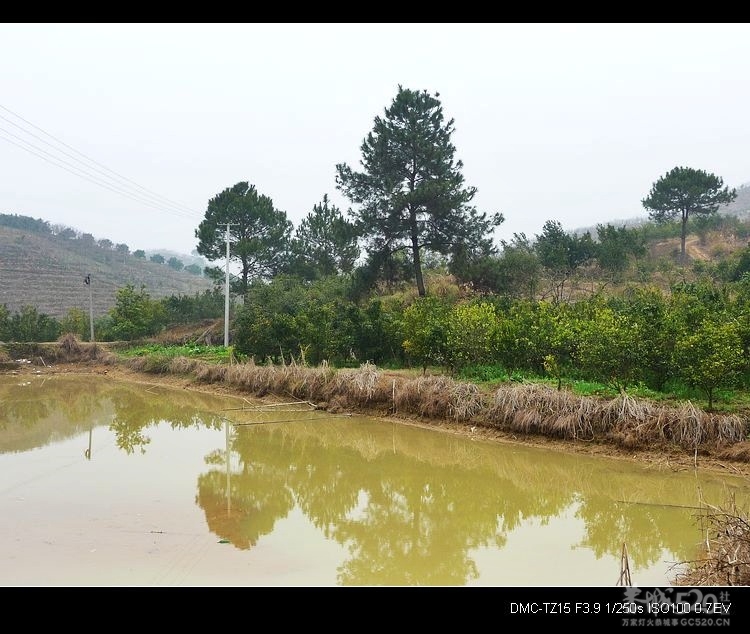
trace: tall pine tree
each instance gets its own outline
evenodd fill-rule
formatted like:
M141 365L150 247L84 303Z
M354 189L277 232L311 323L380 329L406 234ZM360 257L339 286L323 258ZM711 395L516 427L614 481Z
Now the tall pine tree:
M397 95L383 117L376 117L374 126L361 145L363 171L356 171L346 164L337 164L337 188L360 208L350 212L371 256L383 258L403 250L408 251L420 297L426 294L422 271L422 254L426 250L445 255L483 245L483 252L492 243L491 232L504 221L502 214L480 213L470 204L478 190L464 185L463 162L454 158L455 148L450 139L454 131L454 119L445 121L438 92L434 96L425 91L414 91L399 86Z

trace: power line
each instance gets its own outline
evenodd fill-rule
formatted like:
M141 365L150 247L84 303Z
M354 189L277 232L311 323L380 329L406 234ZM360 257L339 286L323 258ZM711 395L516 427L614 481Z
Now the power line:
M40 141L54 150L70 158L83 166L88 170L92 169L107 179L114 182L118 188L124 185L102 170L88 165L70 153L62 150L56 147L38 135L28 131L6 117L0 115L0 119L4 120L19 129L24 133ZM179 205L173 203L167 199L163 199L167 202L167 206L171 206L179 213L183 214L188 213L192 215L194 212ZM0 128L4 132L46 154L52 155L19 136ZM158 199L163 198L157 194L152 195L148 193L144 195L152 200L162 207L165 203ZM58 157L53 157L76 169L81 169L73 166L67 161ZM123 187L133 189L126 182ZM119 180L130 180L118 175ZM135 191L134 193L139 196L145 196L139 192ZM138 186L141 189L148 192L145 188Z
M197 213L185 205L175 202L147 188L109 168L69 145L48 132L37 126L1 104L0 108L11 114L30 126L46 135L62 145L70 149L80 156L122 179L134 185L139 189L143 191L148 192L160 199L165 201L192 214Z
M117 183L121 187L128 187L130 191L123 191L109 183L105 184L95 181L90 173L85 172L88 178L79 174L73 174L141 203L145 202L142 197L146 196L156 202L161 208L149 202L145 204L165 212L161 207L172 206L171 212L180 215L194 218L203 215L190 209L184 205L171 200L153 191L122 175L83 153L6 107L0 104L0 108L52 139L61 145L71 150L88 161L100 167L126 183ZM97 169L85 164L81 160L58 148L9 119L0 115L1 118L20 129L25 133L41 141L61 153L84 165L89 170L94 169L108 179L117 181L112 177ZM7 134L18 138L37 150L51 156L56 160L62 162L79 171L84 171L57 157L50 154L4 129L3 131ZM0 137L8 142L34 154L34 152L13 142L6 138ZM128 182L137 188L135 192ZM60 165L55 165L64 169L71 171ZM136 198L139 195L141 199Z
M194 218L195 216L170 210L166 210L154 204L150 201L138 197L134 194L116 187L109 183L103 182L96 177L40 148L16 135L0 127L0 131L13 137L30 146L33 150L26 147L4 136L0 135L1 139L26 151L42 159L51 164L88 181L142 204L156 209L162 211L166 211L184 217Z

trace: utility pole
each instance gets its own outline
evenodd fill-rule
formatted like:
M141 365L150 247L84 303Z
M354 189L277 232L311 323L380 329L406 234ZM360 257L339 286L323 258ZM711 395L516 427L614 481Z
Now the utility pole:
M94 331L93 308L93 298L91 282L91 275L88 273L84 279L84 283L88 286L89 290L90 326L90 342L94 344Z

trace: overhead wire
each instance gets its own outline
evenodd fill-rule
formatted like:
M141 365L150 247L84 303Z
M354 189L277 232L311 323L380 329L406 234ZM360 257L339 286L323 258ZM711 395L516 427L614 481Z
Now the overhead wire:
M69 153L55 146L44 139L2 115L0 117L26 134L40 141L61 154L70 158L80 164L83 168L76 165L39 147L33 143L3 128L0 131L33 148L23 146L0 134L0 138L66 171L106 189L140 203L158 210L193 219L201 217L200 213L191 210L186 206L160 195L111 169L91 158L1 104L0 108L87 160L103 169L91 166ZM103 182L102 177L110 180ZM92 169L100 175L93 174Z
M68 163L69 167L64 166L66 162L35 146L2 128L0 128L0 133L9 134L36 149L38 152L25 147L5 137L0 134L1 139L33 154L44 160L73 174L109 190L131 199L141 204L163 211L168 211L171 213L179 213L172 210L165 210L149 201L138 198L133 194L115 187L99 180L76 167L72 166ZM44 154L53 158L48 158L42 155ZM184 212L177 215L185 216Z
M160 199L169 203L173 206L187 211L192 214L196 213L186 205L173 201L153 191L122 175L83 153L39 127L24 118L1 104L0 108L11 114L40 132L53 139L58 143L68 148L88 161L101 167L108 172L112 173L120 179L131 183L141 190L147 192ZM14 123L17 127L21 127Z
M105 183L99 182L99 178L61 158L53 155L23 138L3 128L0 128L1 131L15 138L48 156L53 158L55 161L59 161L78 171L81 171L88 176L87 180L96 179L91 181L108 188L131 197L134 195L138 196L137 201L148 204L156 203L158 209L165 206L163 202L158 199L157 196L149 194L141 194L131 190L130 195L121 189L122 184L108 175L105 171L95 168L91 168L82 161L71 154L57 148L37 135L25 130L20 126L1 115L0 118L20 129L25 133L37 139L43 143L64 155L69 157L81 164L87 169L92 169L100 174L105 178L115 182ZM194 215L192 211L187 212L183 209L178 207L170 210L182 215L189 214ZM125 187L129 187L126 183ZM7 138L5 140L10 142ZM151 202L148 201L150 197Z

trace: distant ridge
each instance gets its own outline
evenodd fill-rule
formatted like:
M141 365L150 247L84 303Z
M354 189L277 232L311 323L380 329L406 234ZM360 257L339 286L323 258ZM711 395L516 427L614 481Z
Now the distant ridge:
M93 236L68 228L53 228L45 221L19 216L0 214L0 306L5 305L11 313L19 313L24 306L32 306L39 312L60 319L73 307L89 312L89 287L83 282L86 275L91 275L91 295L95 319L105 314L115 305L116 291L130 283L138 289L143 285L153 300L175 295L193 295L213 288L212 281L202 275L202 265L198 274L170 267L167 262L171 256L188 266L202 260L193 256L180 257L167 250L163 251L164 263L151 262L149 258L136 258L125 244L115 244L108 240L94 240Z

